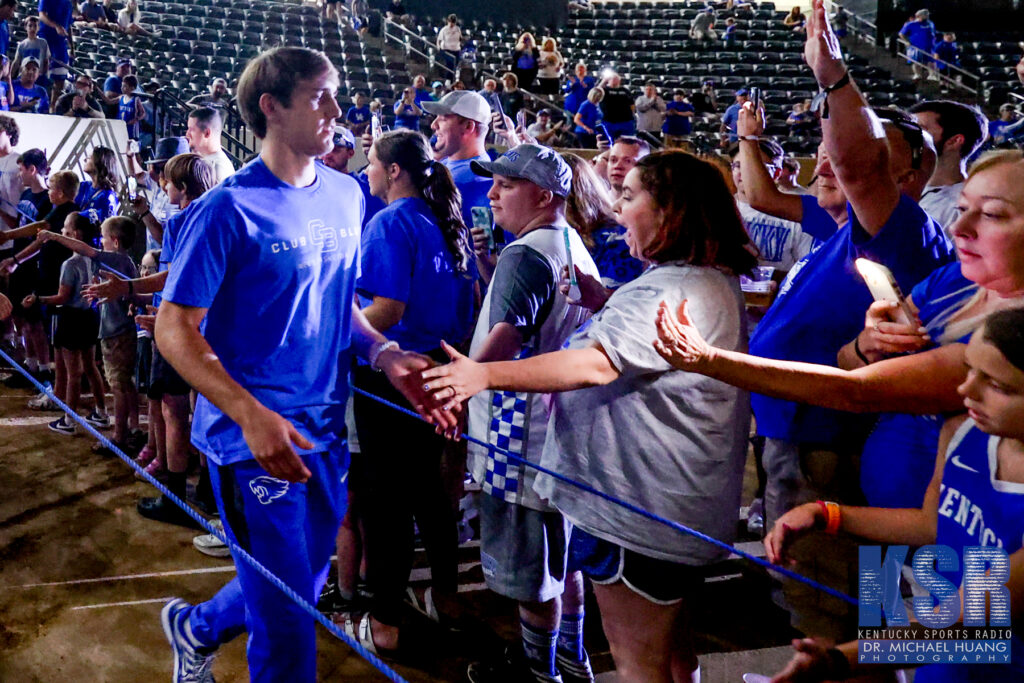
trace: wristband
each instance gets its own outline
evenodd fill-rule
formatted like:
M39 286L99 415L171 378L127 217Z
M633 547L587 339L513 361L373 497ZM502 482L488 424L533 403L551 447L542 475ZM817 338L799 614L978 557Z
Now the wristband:
M846 71L842 77L835 83L830 86L822 87L819 92L812 101L811 110L819 114L822 119L828 119L828 95L837 90L842 88L851 83L849 71Z
M869 359L865 355L862 351L859 346L859 335L855 338L854 345L854 351L857 357L866 365L870 365L871 363Z
M825 652L829 658L829 676L830 680L846 680L851 675L851 669L849 661L844 653L837 648L831 648Z
M760 136L752 135L747 136L738 136L737 138L739 141L760 142L762 138Z
M147 211L139 217L139 221L144 221L145 217L153 215L151 211L152 210L147 209Z
M375 343L370 349L368 355L369 364L372 370L376 372L381 372L381 369L377 366L377 361L382 353L391 349L397 349L399 346L398 342L391 340L386 340L386 341Z
M839 505L835 502L818 500L817 503L821 509L825 520L825 526L824 531L829 534L835 535L838 531L841 523L841 517Z

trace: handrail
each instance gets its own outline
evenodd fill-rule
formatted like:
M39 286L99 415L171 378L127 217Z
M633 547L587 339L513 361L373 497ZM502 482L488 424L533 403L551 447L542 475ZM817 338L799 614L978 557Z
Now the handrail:
M160 106L160 112L164 116L158 118L162 124L162 132L165 137L172 132L172 126L187 125L188 114L193 110L192 106L165 87L158 90L153 98L154 104ZM222 117L223 125L221 136L230 144L221 147L235 165L242 166L247 158L256 152L240 139L237 134L247 129L244 122L240 123L234 119L238 116L229 109L217 108L223 113Z

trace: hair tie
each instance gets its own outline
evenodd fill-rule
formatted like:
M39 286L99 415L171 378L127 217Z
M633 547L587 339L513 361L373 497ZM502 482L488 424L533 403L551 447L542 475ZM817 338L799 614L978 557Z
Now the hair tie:
M432 176L435 166L438 162L432 160L427 163L424 169L422 174L424 178L428 178Z

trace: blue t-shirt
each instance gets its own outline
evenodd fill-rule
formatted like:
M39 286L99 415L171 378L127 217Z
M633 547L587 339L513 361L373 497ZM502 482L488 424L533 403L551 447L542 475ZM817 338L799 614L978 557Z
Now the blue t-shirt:
M34 99L37 100L33 106L25 110L26 112L37 113L49 113L49 101L47 89L35 83L30 89L23 86L20 80L13 81L14 98L13 105L18 106L24 105Z
M346 121L354 125L359 125L370 121L371 117L371 113L368 105L364 105L364 107L358 108L352 105L346 114Z
M344 409L348 394L347 373L351 340L351 311L359 265L359 236L364 207L361 193L351 177L317 165L315 182L299 189L285 183L272 174L260 158L255 160L198 199L182 225L163 298L180 305L209 309L201 330L228 373L262 404L288 418L314 446L313 453L339 447L344 435ZM252 459L239 426L201 395L196 405L191 441L219 466Z
M912 46L930 55L933 50L936 36L934 24L929 20L922 22L912 20L905 23L900 31L900 35L905 37Z
M936 543L949 546L961 557L963 548L969 546L1000 546L1010 555L1021 549L1024 524L1024 484L997 479L997 453L1000 437L989 435L979 429L972 420L967 420L958 429L947 450L937 511ZM1016 629L1010 642L1010 663L948 664L923 665L915 671L915 683L1016 683L1024 679L1024 642ZM959 572L938 572L958 587L962 585L962 564Z
M662 130L666 135L681 136L690 134L692 130L692 125L691 121L692 117L674 114L670 115L667 113L672 111L681 112L695 112L694 107L689 102L678 102L674 100L667 103L666 108L666 115L663 123Z
M742 105L738 103L734 103L727 108L722 117L722 124L726 126L729 133L729 141L734 142L738 139L737 132L738 116Z
M955 65L959 65L959 49L956 42L947 42L943 40L937 43L934 49L935 55L944 62Z
M473 225L472 212L472 207L485 207L490 211L490 201L487 196L493 184L491 179L475 174L470 167L471 161L489 161L489 158L479 156L461 160L454 160L447 158L442 161L451 173L453 180L461 195L462 201L462 215L465 225L471 229Z
M581 118L582 123L593 130L597 129L603 117L602 111L599 105L595 104L589 100L585 100L580 106L577 113ZM582 126L577 125L574 131L578 134L590 134Z
M396 128L407 128L419 131L419 126L420 114L416 114L416 110L412 105L402 104L395 109L396 118L395 123Z
M474 313L474 270L464 274L457 272L443 236L429 207L422 198L409 198L395 200L369 222L361 238L361 273L357 285L360 295L370 301L376 295L405 303L404 315L397 324L386 331L387 337L399 342L402 348L422 352L438 349L442 338L455 346L464 341L472 328Z
M899 413L882 414L864 445L861 461L861 487L870 506L890 508L920 508L933 473L942 420L939 415L914 415ZM919 310L919 316L934 343L938 344L949 320L977 290L977 285L962 276L959 262L954 262L936 270L913 289L910 296ZM966 344L970 337L968 333L957 341Z
M848 207L849 222L793 268L778 296L757 327L750 340L750 354L763 357L836 366L838 350L863 329L864 314L872 301L871 294L854 267L855 258L864 257L889 267L903 291L907 291L938 267L954 260L953 249L940 227L909 197L902 195L889 220L874 237L861 227L852 209ZM867 423L865 417L753 394L751 398L759 435L794 442L834 443L841 439L866 437ZM813 228L807 231L817 239L823 239ZM816 200L809 196L804 209Z
M127 123L136 116L136 96L121 95L118 99L118 109L117 118L126 122L128 138L138 140L140 133L140 120L133 123Z
M421 103L425 101L428 102L436 101L431 91L427 89L417 89L415 91L414 101L416 105L421 107Z
M74 202L80 206L80 212L87 216L91 223L98 227L107 219L118 214L120 206L120 201L115 191L111 189L104 189L94 190L91 181L84 181L81 186Z
M644 264L630 254L629 248L624 238L626 229L618 225L610 225L596 229L591 236L594 242L590 252L601 276L602 283L607 287L616 288L633 280L640 276L644 270Z
M0 21L0 54L7 55L9 49L10 39L10 34L8 22L5 20Z
M72 22L73 8L70 0L39 0L38 11L46 13L49 19L69 32ZM39 36L46 41L50 49L51 60L69 63L68 41L66 36L61 36L47 24L40 20Z
M516 69L525 71L537 68L537 60L532 50L525 50L520 52L515 65Z
M80 12L84 18L94 21L102 20L106 20L106 14L103 5L100 3L93 4L88 2L83 2L80 6Z
M13 97L13 93L9 90L7 81L2 81L0 84L0 111L9 111Z
M104 92L108 92L121 93L122 80L123 79L115 75L111 75L106 78L103 88Z
M565 94L564 108L574 115L578 110L580 106L586 99L588 93L596 84L596 80L591 76L585 76L581 81L574 77L566 82L562 89Z

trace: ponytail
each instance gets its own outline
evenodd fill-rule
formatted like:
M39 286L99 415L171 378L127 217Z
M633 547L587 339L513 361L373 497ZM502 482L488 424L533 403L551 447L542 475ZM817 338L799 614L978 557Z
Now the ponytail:
M400 129L385 133L374 144L377 156L386 166L394 163L408 173L411 180L431 210L440 229L456 271L462 274L468 274L470 260L473 254L469 232L462 219L461 197L448 169L439 162L432 160L428 142L422 134L410 130Z
M472 252L469 232L462 218L461 195L453 180L450 171L439 161L431 161L420 176L413 176L420 191L435 217L457 271L464 274L468 272L470 256Z

